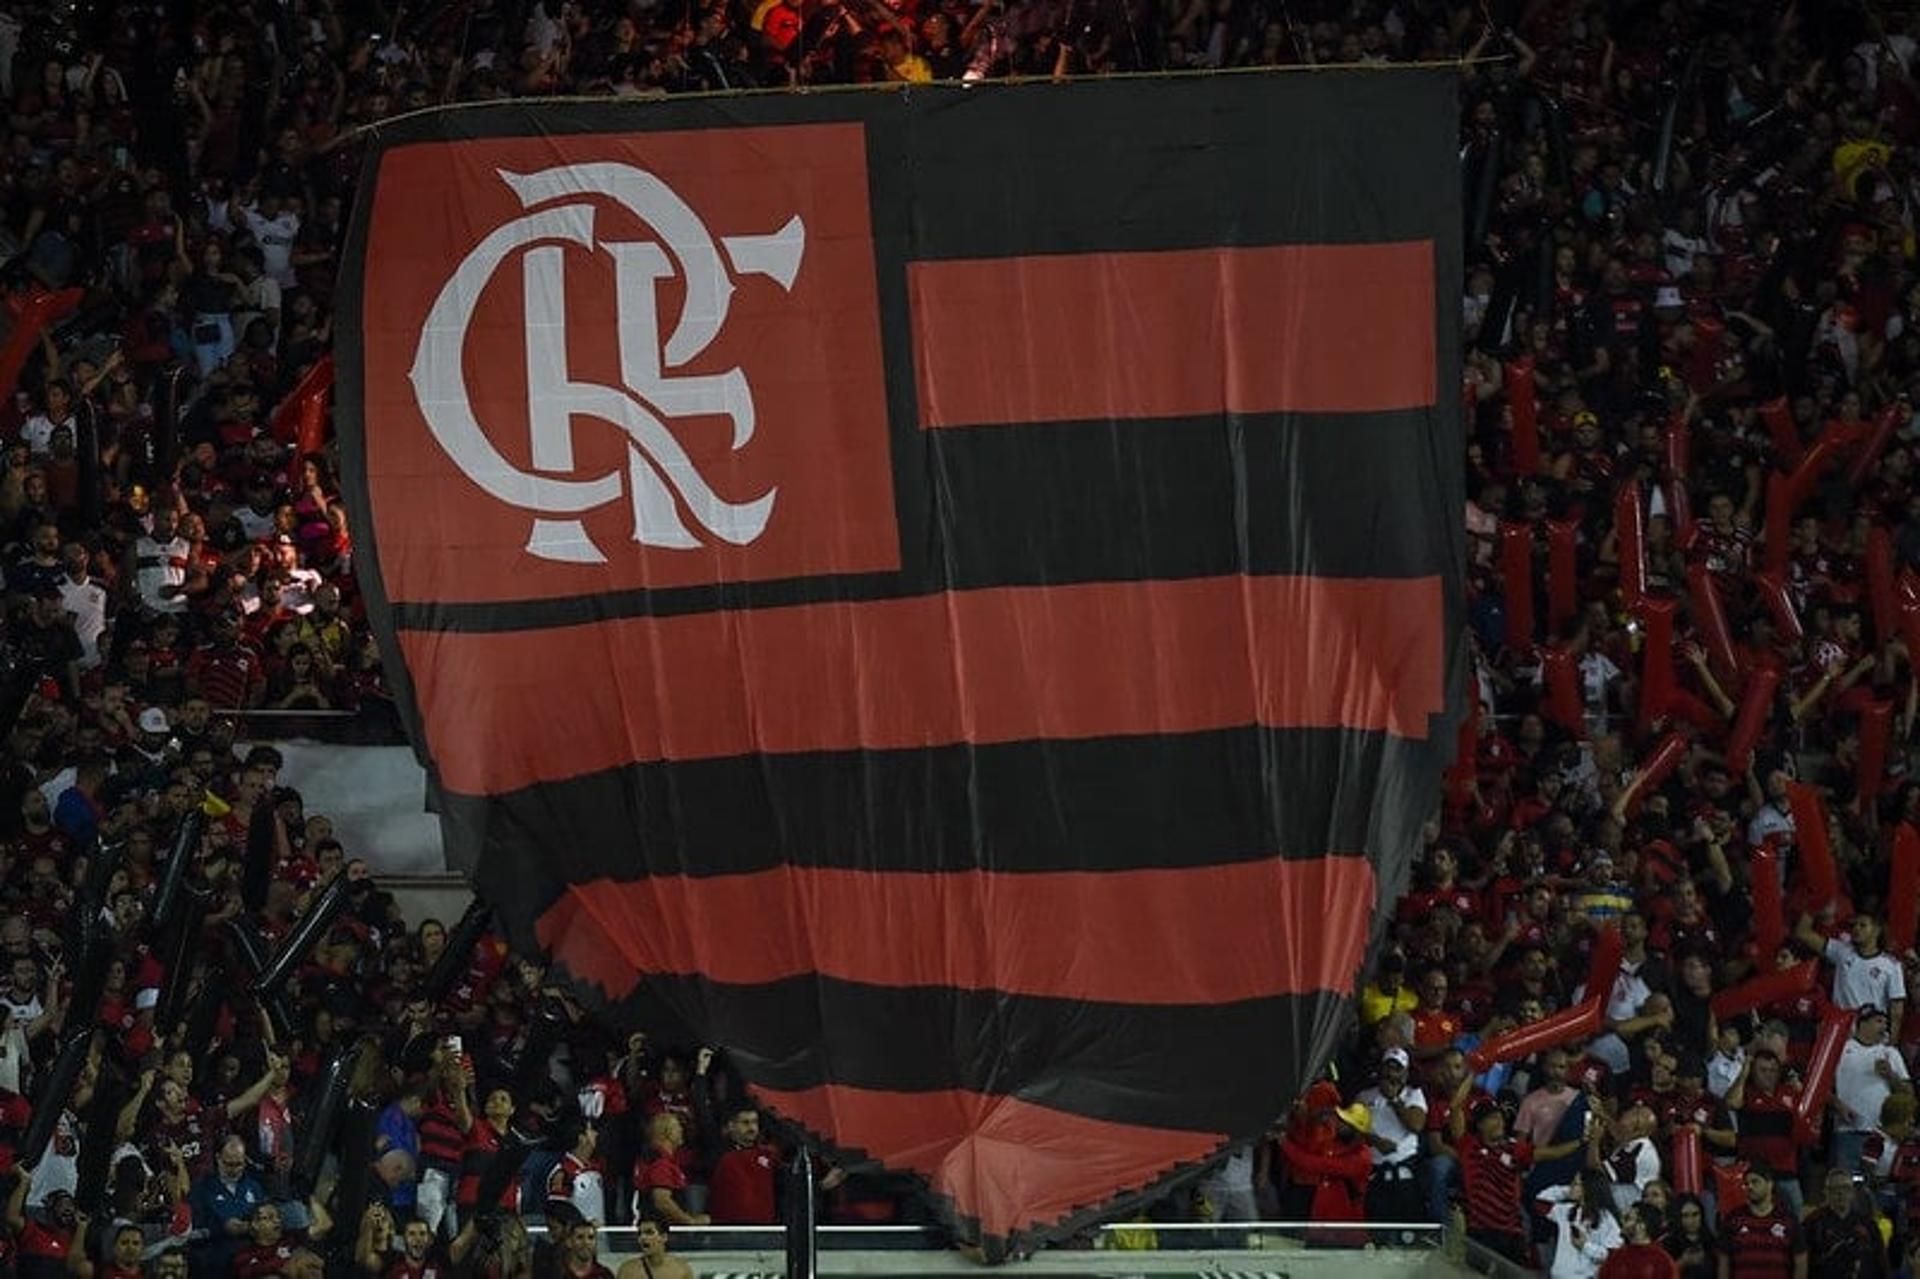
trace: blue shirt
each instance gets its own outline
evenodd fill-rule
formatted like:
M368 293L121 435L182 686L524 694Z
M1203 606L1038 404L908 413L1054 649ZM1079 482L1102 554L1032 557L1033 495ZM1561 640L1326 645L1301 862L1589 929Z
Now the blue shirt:
M54 812L54 826L76 843L82 850L90 849L98 837L98 812L92 801L76 787L70 787L59 796Z
M376 1149L383 1153L389 1150L403 1150L412 1157L417 1171L420 1157L420 1141L418 1129L413 1119L406 1115L397 1101L382 1110L377 1123ZM415 1184L410 1181L393 1188L392 1205L397 1211L411 1212L415 1203Z
M246 1236L232 1236L227 1233L227 1224L235 1220L249 1218L257 1206L270 1200L259 1181L245 1172L230 1188L215 1171L206 1175L193 1186L190 1199L194 1225L209 1232L209 1258L218 1273L225 1273L240 1248L252 1241Z

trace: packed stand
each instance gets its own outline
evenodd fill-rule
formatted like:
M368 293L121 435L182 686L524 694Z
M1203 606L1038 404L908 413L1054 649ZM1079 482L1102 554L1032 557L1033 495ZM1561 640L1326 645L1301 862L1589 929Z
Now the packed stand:
M407 926L361 860L282 778L283 757L260 736L293 715L392 719L366 622L323 409L336 266L361 158L357 129L410 109L521 94L652 94L812 83L1072 74L1451 53L1463 33L1448 14L1338 26L1348 7L1303 0L1292 11L1222 4L1054 0L1042 3L539 3L82 5L26 2L0 10L0 86L9 107L0 179L0 527L0 726L8 742L0 807L0 1004L0 1267L103 1279L295 1276L598 1273L596 1225L636 1223L651 1279L686 1273L666 1244L674 1226L773 1223L785 1206L776 1175L790 1152L707 1051L608 1035L532 967L511 960L482 917ZM828 1221L916 1220L903 1186L872 1169L821 1167L817 1184Z
M1282 1213L1322 1223L1456 1223L1482 1249L1556 1275L1912 1275L1920 1264L1920 1140L1915 1131L1914 914L1920 903L1920 783L1910 777L1920 648L1920 417L1920 291L1915 259L1920 93L1910 73L1920 26L1881 5L1602 5L1533 3L1479 47L1508 58L1468 69L1464 91L1469 585L1472 714L1407 895L1360 997L1359 1028L1337 1075L1309 1093L1260 1160Z
M353 550L328 453L301 394L329 343L334 269L359 162L355 127L442 102L549 93L632 95L792 84L1476 57L1463 74L1472 723L1343 1060L1280 1127L1116 1239L1150 1240L1153 1217L1311 1220L1310 1242L1399 1241L1387 1223L1458 1223L1484 1248L1561 1275L1913 1274L1920 1175L1907 996L1920 870L1920 784L1907 781L1920 646L1920 294L1916 269L1917 25L1859 4L1556 1L1498 4L1040 0L1036 3L446 4L398 9L297 0L285 5L15 7L0 18L10 142L0 163L5 259L0 545L6 547L0 719L8 734L0 916L8 1026L0 1045L0 1130L32 1165L3 1171L6 1263L43 1273L182 1276L596 1272L595 1223L643 1222L654 1276L677 1273L663 1231L707 1221L772 1222L783 1151L712 1056L613 1038L484 930L412 927L237 725L244 711L376 711L386 696L352 576ZM894 1185L832 1168L821 1184L840 1220L901 1220Z

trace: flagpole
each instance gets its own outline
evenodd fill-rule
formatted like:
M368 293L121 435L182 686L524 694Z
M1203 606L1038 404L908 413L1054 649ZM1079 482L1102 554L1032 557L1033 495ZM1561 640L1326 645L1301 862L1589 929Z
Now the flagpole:
M809 1149L803 1143L787 1171L785 1227L786 1245L785 1279L814 1279L817 1274L817 1211L815 1174Z

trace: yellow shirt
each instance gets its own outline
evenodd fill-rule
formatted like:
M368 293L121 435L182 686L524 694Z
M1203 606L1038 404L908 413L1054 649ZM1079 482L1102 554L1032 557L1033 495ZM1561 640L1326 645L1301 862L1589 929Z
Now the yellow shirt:
M1370 983L1362 991L1359 1000L1359 1015L1362 1025L1370 1026L1397 1012L1412 1012L1418 1005L1418 997L1414 991L1402 986L1390 997L1376 985Z
M923 58L916 54L908 53L888 68L894 80L921 84L932 83L933 77L930 66Z

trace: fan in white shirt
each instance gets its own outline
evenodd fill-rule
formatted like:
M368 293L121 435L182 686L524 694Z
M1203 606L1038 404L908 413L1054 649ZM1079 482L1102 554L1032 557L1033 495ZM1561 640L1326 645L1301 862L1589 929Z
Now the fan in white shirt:
M1909 1079L1909 1073L1898 1049L1885 1041L1887 1021L1884 1013L1876 1008L1861 1009L1854 1033L1844 1045L1835 1071L1833 1090L1835 1132L1840 1133L1865 1133L1877 1125L1882 1106L1895 1087Z
M1845 1009L1878 1008L1886 1011L1890 1021L1889 1038L1897 1041L1903 1020L1907 994L1903 964L1881 947L1881 923L1873 916L1858 913L1850 923L1850 938L1825 939L1815 930L1811 917L1803 915L1796 925L1795 935L1802 945L1823 955L1833 968L1832 1000L1837 1007Z
M1583 1168L1569 1185L1547 1187L1537 1198L1550 1206L1546 1215L1556 1228L1556 1240L1548 1273L1552 1279L1592 1279L1607 1256L1625 1241L1615 1211L1612 1187L1604 1170Z
M100 665L99 641L107 625L108 596L105 588L88 576L87 551L78 543L69 543L61 550L62 562L66 571L59 585L64 609L73 615L75 633L82 646L81 668L88 669Z
M1652 1137L1658 1123L1651 1109L1642 1102L1628 1108L1615 1123L1615 1136L1619 1144L1604 1162L1611 1179L1615 1206L1622 1212L1637 1204L1646 1186L1661 1176L1661 1158Z
M1417 1157L1429 1107L1421 1088L1408 1084L1409 1057L1404 1049L1390 1048L1382 1056L1379 1084L1360 1091L1355 1100L1367 1107L1373 1119L1367 1141L1373 1148L1375 1166L1408 1164Z

